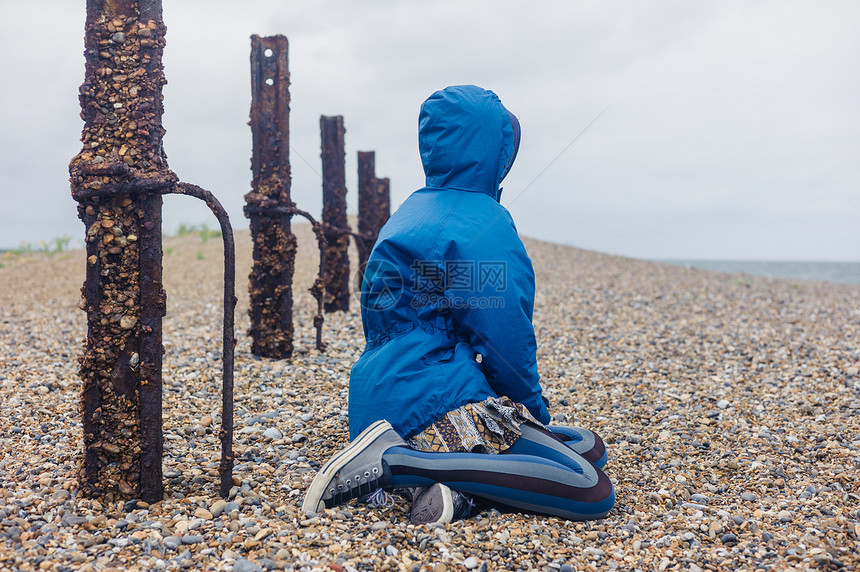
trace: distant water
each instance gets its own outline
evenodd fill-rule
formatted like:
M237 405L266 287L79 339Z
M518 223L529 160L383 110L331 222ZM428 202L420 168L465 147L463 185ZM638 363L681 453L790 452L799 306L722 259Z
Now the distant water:
M661 260L666 263L728 273L743 273L769 277L860 284L860 262L797 262L775 261L735 261L713 260Z

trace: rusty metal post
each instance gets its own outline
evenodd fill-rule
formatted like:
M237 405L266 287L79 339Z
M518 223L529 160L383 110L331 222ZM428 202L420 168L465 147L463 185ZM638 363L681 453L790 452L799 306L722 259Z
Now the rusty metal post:
M375 232L376 236L390 217L390 182L389 178L377 178L375 181L375 217L374 222Z
M252 191L246 194L245 214L250 220L254 262L250 276L250 306L252 354L279 359L291 357L292 352L293 333L292 320L292 287L296 250L296 239L290 228L293 204L290 197L291 178L289 156L289 83L287 38L281 35L262 37L253 34L251 52L252 100L250 118L253 145L252 156Z
M364 271L369 255L381 229L390 216L389 178L378 179L375 175L375 152L371 151L364 152L358 151L358 232L356 238L359 262L359 267L357 277L358 286L360 290Z
M81 307L87 312L88 332L81 363L84 456L79 476L81 493L109 500L139 498L151 503L162 500L162 319L166 311L166 296L162 284L161 210L163 193L182 192L176 176L168 167L162 146L163 74L162 60L166 29L162 20L161 0L88 0L85 30L85 78L80 90L83 149L69 163L71 190L86 228L87 268ZM226 268L233 261L225 258L224 414L231 411L233 350L232 312L235 302ZM222 482L231 478L232 450L222 456ZM222 423L223 442L232 444L232 417ZM225 211L221 213L218 222L229 227Z
M342 116L321 116L320 121L321 132L323 195L322 223L326 239L325 264L326 271L325 288L325 312L349 311L349 259L348 255L349 237L349 227L347 217L345 174L344 128Z
M375 151L359 151L357 155L358 161L358 236L356 236L356 245L358 253L358 264L357 281L360 290L364 272L370 252L376 238L373 228L375 190L373 182L375 178Z
M79 215L87 227L87 271L82 304L88 315L88 334L81 364L84 447L84 457L80 482L82 493L112 499L138 496L148 502L160 501L163 493L161 457L162 453L161 368L162 364L161 321L167 306L161 280L161 190L175 182L162 148L162 87L165 83L162 65L165 32L159 0L88 0L85 45L86 69L79 97L85 124L82 135L83 149L70 163L72 194L78 202Z

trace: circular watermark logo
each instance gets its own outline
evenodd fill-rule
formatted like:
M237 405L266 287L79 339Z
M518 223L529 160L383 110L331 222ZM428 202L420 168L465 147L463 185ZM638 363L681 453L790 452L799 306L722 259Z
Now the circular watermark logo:
M363 310L374 311L381 311L389 309L397 304L403 294L404 285L403 280L403 275L396 265L386 260L371 259L353 275L353 292L359 298L359 302Z

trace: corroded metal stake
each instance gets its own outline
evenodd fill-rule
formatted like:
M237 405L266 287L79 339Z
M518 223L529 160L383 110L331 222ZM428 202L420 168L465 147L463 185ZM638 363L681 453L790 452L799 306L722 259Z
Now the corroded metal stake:
M252 100L250 118L253 145L252 156L252 191L246 194L245 214L250 220L254 262L250 277L250 306L252 354L279 359L288 358L292 355L292 286L296 249L296 237L292 234L290 226L293 205L290 195L291 179L289 157L289 83L287 38L281 35L262 37L253 34L251 52Z
M318 309L314 319L316 331L316 347L321 351L326 348L322 340L326 237L321 224L306 212L297 208L290 198L289 127L289 83L287 38L281 35L262 37L253 34L251 54L252 100L250 118L253 145L252 156L252 191L245 195L245 213L250 219L254 263L250 276L250 306L252 353L265 357L283 359L291 357L293 345L292 306L292 287L297 241L291 230L291 218L296 214L311 221L320 251L319 273L310 291L317 301Z
M387 178L375 178L374 181L374 223L375 233L376 236L390 217L390 180Z
M325 279L325 312L349 311L349 229L347 217L345 174L344 128L342 116L325 117L321 115L320 122L321 131L323 195L322 222L327 244L325 253L327 273Z
M390 216L389 178L378 179L375 175L375 152L371 151L366 152L358 151L358 233L355 237L359 261L357 280L360 289L364 271L369 255L381 229Z
M162 65L165 33L160 0L88 0L85 33L85 78L80 90L81 116L85 123L82 135L83 149L70 162L72 196L78 203L78 215L86 225L87 267L81 306L87 312L88 332L81 365L84 456L79 479L82 494L108 499L140 498L148 502L160 501L163 494L162 469L162 319L166 311L166 295L162 286L161 210L163 193L183 192L177 178L168 167L162 145L163 87L165 83ZM224 407L222 433L230 431L221 441L232 446L232 403L227 407L227 388L232 393L233 342L232 315L235 299L225 281ZM233 452L225 449L222 458L222 486L230 481ZM223 212L218 216L224 228L230 225ZM232 235L225 234L225 250L229 238L232 249Z

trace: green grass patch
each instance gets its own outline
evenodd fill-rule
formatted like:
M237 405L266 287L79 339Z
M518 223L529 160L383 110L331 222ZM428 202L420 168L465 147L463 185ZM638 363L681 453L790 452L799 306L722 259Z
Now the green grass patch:
M176 236L183 236L194 235L199 236L202 242L205 243L211 238L218 238L222 236L221 230L211 230L206 223L196 224L191 224L181 223L176 232Z
M55 238L48 241L40 241L36 244L24 241L20 243L19 247L2 251L8 255L21 256L35 254L44 254L53 255L66 252L69 248L72 238L65 234L64 236Z

